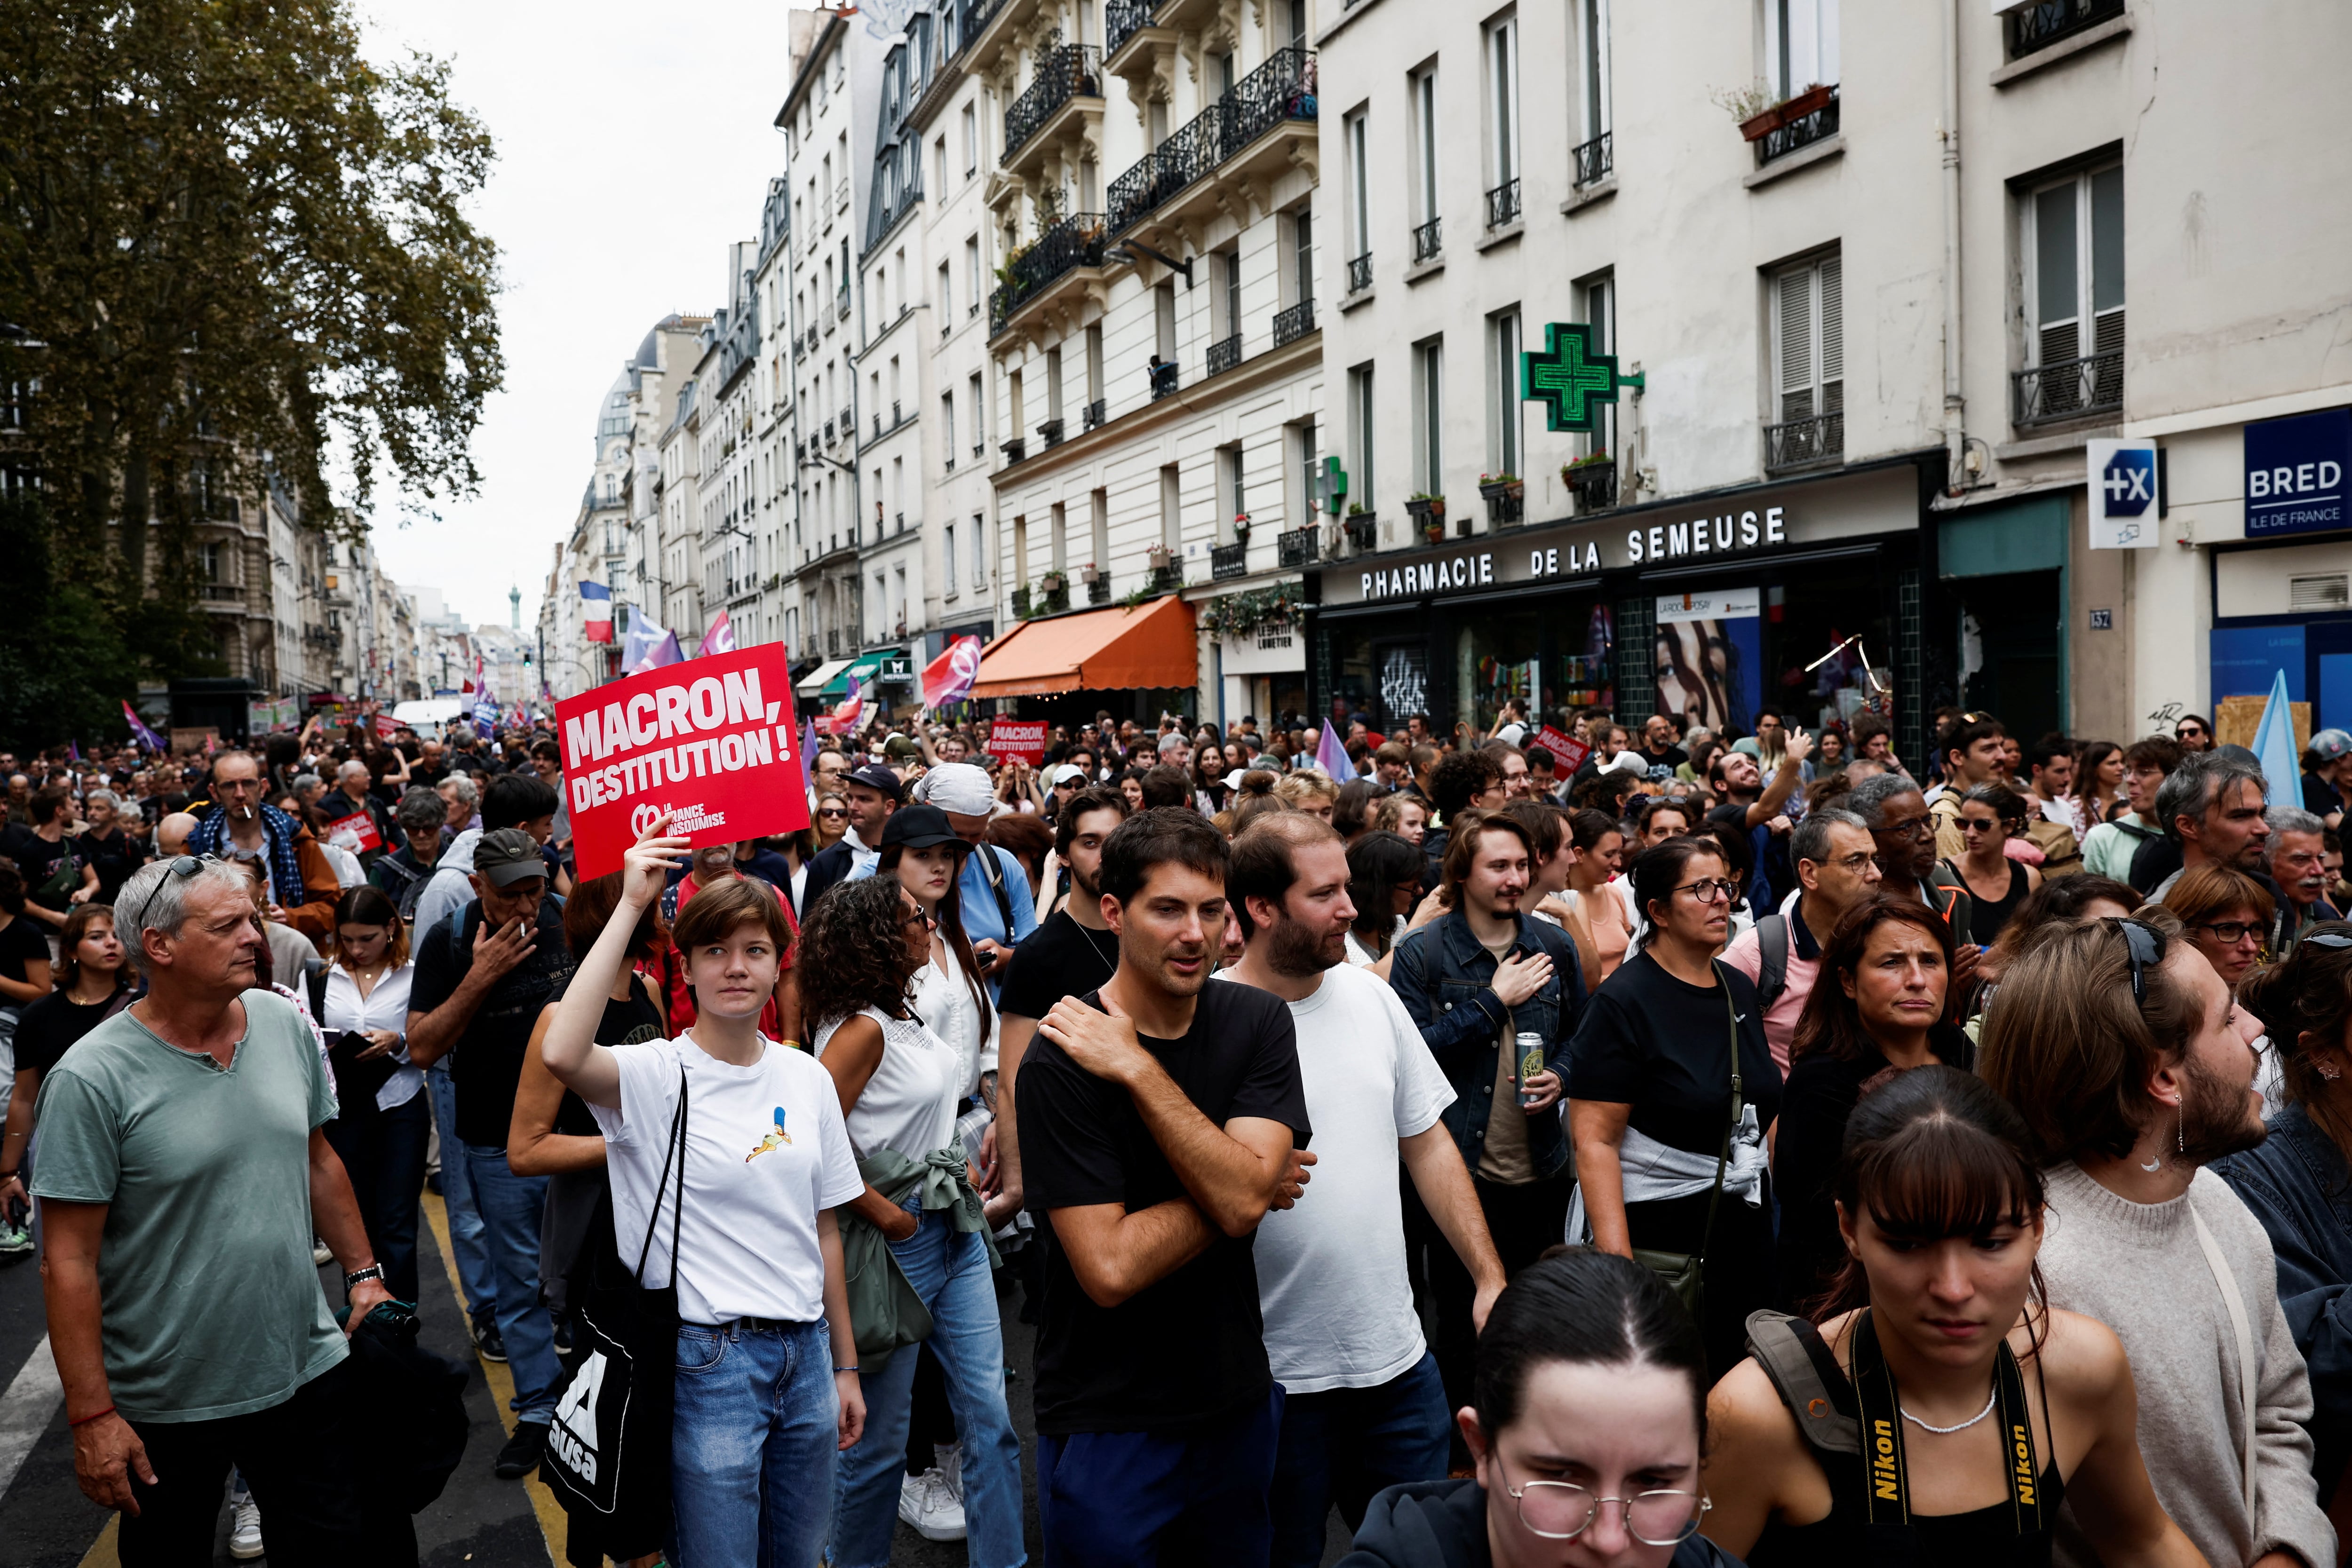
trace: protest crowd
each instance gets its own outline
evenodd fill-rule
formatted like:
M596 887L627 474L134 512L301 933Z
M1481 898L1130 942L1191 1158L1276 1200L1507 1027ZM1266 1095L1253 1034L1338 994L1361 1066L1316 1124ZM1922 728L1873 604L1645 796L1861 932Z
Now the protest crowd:
M1490 734L1416 714L1398 731L1112 719L1045 726L1041 757L995 756L989 720L923 714L801 742L807 828L725 844L638 821L620 868L583 875L559 727L309 729L200 757L112 747L0 759L0 1262L37 1254L82 1490L121 1513L123 1564L207 1563L226 1492L235 1554L289 1563L415 1563L413 1521L457 1464L544 1479L568 1513L574 1563L877 1568L902 1524L988 1568L1320 1564L1337 1517L1350 1568L1916 1562L2336 1568L2352 1500L2352 925L2339 834L2352 787L2352 734L2320 731L2285 779L2195 716L2132 741L2015 735L1986 713L1940 713L1927 757L1897 757L1876 714L1815 734L1765 707L1744 736L1588 709L1539 730L1507 706ZM474 1349L512 1376L511 1436L489 1457L435 1440L454 1370L416 1347L418 1319L455 1310L419 1277L440 1205ZM1008 1331L1034 1333L1031 1454L1008 1406Z

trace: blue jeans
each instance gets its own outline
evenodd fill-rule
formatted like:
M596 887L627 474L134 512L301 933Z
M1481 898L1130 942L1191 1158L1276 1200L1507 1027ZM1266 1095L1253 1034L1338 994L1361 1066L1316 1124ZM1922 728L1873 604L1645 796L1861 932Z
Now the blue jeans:
M929 1344L942 1366L961 1444L970 1568L1016 1568L1025 1562L1020 1447L1005 1402L1002 1329L984 1238L956 1229L942 1211L920 1212L916 1235L890 1245L894 1257L934 1318ZM843 1456L831 1552L835 1568L881 1568L889 1562L906 1454L918 1346L898 1349L880 1375L864 1380L867 1421L859 1443Z
M1271 1498L1275 1538L1272 1562L1278 1568L1317 1568L1323 1559L1327 1514L1335 1501L1350 1533L1361 1525L1370 1499L1386 1486L1444 1479L1447 1473L1450 1425L1443 1383L1433 1354L1426 1352L1412 1368L1382 1385L1286 1394Z
M415 1303L418 1301L417 1231L431 1110L427 1093L420 1092L394 1109L330 1120L323 1131L345 1166L375 1260L384 1270L384 1284L396 1299Z
M1039 1437L1039 1491L1045 1568L1157 1568L1163 1563L1213 1563L1220 1568L1262 1568L1268 1563L1273 1533L1267 1501L1286 1396L1276 1385L1263 1402L1181 1435L1143 1432L1102 1432Z
M829 1328L823 1318L812 1323L761 1329L681 1324L677 1337L672 1448L673 1526L667 1558L680 1568L816 1568L824 1552L835 1493L839 1405L833 1375Z
M497 1289L464 1152L466 1145L456 1136L454 1083L445 1059L427 1071L426 1085L441 1150L441 1186L454 1255L469 1316L478 1322L495 1315L498 1301Z
M549 1313L540 1300L539 1269L541 1226L548 1178L515 1176L509 1168L504 1149L462 1145L496 1282L497 1321L506 1347L516 1392L511 1405L520 1422L551 1423L562 1379Z

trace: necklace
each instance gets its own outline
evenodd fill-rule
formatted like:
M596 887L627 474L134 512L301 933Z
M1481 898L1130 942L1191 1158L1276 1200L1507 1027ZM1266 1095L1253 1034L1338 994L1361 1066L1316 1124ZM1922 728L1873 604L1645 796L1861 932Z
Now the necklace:
M1118 957L1116 943L1110 952L1105 954L1093 929L1078 924L1074 919L1073 923L1087 937L1088 944L1106 963L1117 968Z
M1994 1391L1989 1395L1986 1406L1977 1416L1956 1425L1940 1427L1925 1422L1899 1406L1903 1417L1924 1430L1936 1435L1948 1435L1967 1429L1979 1424L1991 1414L1997 1402L1998 1387L1997 1382Z

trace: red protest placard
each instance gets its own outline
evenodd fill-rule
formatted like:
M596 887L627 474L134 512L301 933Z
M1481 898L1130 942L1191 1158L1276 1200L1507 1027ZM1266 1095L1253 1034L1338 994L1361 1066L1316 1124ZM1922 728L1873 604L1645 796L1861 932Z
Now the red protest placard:
M375 731L381 738L391 739L401 727L399 721L390 714L378 714L374 719Z
M1043 763L1046 745L1047 721L997 717L992 720L988 748L991 755L1006 761L1020 761L1034 767Z
M582 879L620 870L626 849L663 812L673 813L670 831L699 847L808 827L808 806L790 705L788 674L782 644L772 643L676 664L602 685L557 704L556 721L565 756L564 785Z
M1554 757L1557 772L1563 775L1575 773L1590 754L1591 748L1587 744L1577 741L1553 727L1544 726L1528 745L1540 747Z
M384 847L370 813L362 810L329 821L328 841L354 853L372 852Z

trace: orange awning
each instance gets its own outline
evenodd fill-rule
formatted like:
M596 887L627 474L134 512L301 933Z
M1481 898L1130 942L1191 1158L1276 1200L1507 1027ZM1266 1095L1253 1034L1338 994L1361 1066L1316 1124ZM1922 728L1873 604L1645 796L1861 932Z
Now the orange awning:
M1189 688L1197 685L1197 647L1192 610L1179 596L1171 595L1134 607L1114 607L1021 623L986 648L971 695L975 699L1045 695L1072 691L1143 688Z

